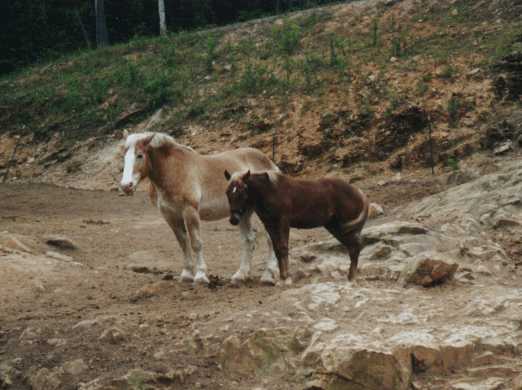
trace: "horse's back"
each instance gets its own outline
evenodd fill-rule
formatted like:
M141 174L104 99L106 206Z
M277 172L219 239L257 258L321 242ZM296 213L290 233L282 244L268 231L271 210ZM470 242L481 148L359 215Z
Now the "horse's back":
M261 151L255 148L247 147L243 147L227 151L205 156L212 164L218 163L219 166L226 165L231 173L235 173L232 171L243 171L250 170L254 172L265 171L279 171L279 168Z
M315 213L322 209L330 210L334 214L336 219L346 221L352 220L358 217L365 206L367 202L366 197L362 191L345 180L337 178L305 179L298 179L283 175L279 175L280 184L286 187L293 193L294 201L303 204L315 204Z

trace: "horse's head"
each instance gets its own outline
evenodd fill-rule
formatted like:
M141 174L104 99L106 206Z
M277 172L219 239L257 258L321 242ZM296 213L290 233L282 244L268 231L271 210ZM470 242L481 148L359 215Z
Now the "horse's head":
M132 195L142 179L148 177L150 168L149 157L150 143L155 135L149 133L128 135L127 131L124 132L125 141L124 164L123 174L120 185L121 190L128 195Z
M238 225L243 214L248 208L248 184L250 177L250 170L242 175L236 174L232 175L226 170L224 171L225 177L229 183L226 193L229 203L231 216L229 220L232 225Z

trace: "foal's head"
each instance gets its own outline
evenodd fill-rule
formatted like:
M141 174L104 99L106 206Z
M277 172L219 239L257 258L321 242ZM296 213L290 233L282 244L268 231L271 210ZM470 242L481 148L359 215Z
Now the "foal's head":
M148 177L150 168L148 151L149 153L150 144L155 134L146 133L129 135L125 130L124 136L126 138L125 142L124 167L123 174L120 185L121 190L128 195L132 195L136 189L140 181L144 178Z
M236 174L232 175L226 170L224 171L225 177L229 183L226 192L230 208L230 218L229 220L232 225L238 225L240 221L241 217L248 208L248 184L251 175L249 171L243 174Z

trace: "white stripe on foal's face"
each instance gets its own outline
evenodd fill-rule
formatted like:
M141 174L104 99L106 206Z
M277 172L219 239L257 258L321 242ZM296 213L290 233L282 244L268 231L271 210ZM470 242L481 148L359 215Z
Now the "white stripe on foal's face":
M141 175L138 169L135 169L136 157L135 148L135 144L132 144L128 149L124 157L124 167L122 179L120 185L123 191L127 193L131 193L135 190L141 179Z

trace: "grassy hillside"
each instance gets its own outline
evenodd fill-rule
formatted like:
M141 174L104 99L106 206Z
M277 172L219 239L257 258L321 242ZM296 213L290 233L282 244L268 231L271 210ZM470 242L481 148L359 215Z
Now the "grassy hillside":
M201 129L193 138L196 145L211 142L234 144L245 142L268 150L275 130L281 158L294 173L303 170L303 160L314 159L336 166L345 166L367 159L386 160L395 158L399 149L409 145L415 149L415 134L431 126L441 150L477 137L481 126L494 116L495 100L492 65L511 52L522 49L522 25L520 11L509 2L406 0L395 2L379 2L371 0L323 8L273 21L262 21L235 29L189 32L151 39L136 38L127 44L72 55L55 62L23 70L0 80L0 132L33 133L42 141L58 131L68 139L80 139L133 126L163 107L162 118L154 128L190 137L190 127ZM423 142L416 150L409 150L409 161L425 160Z

